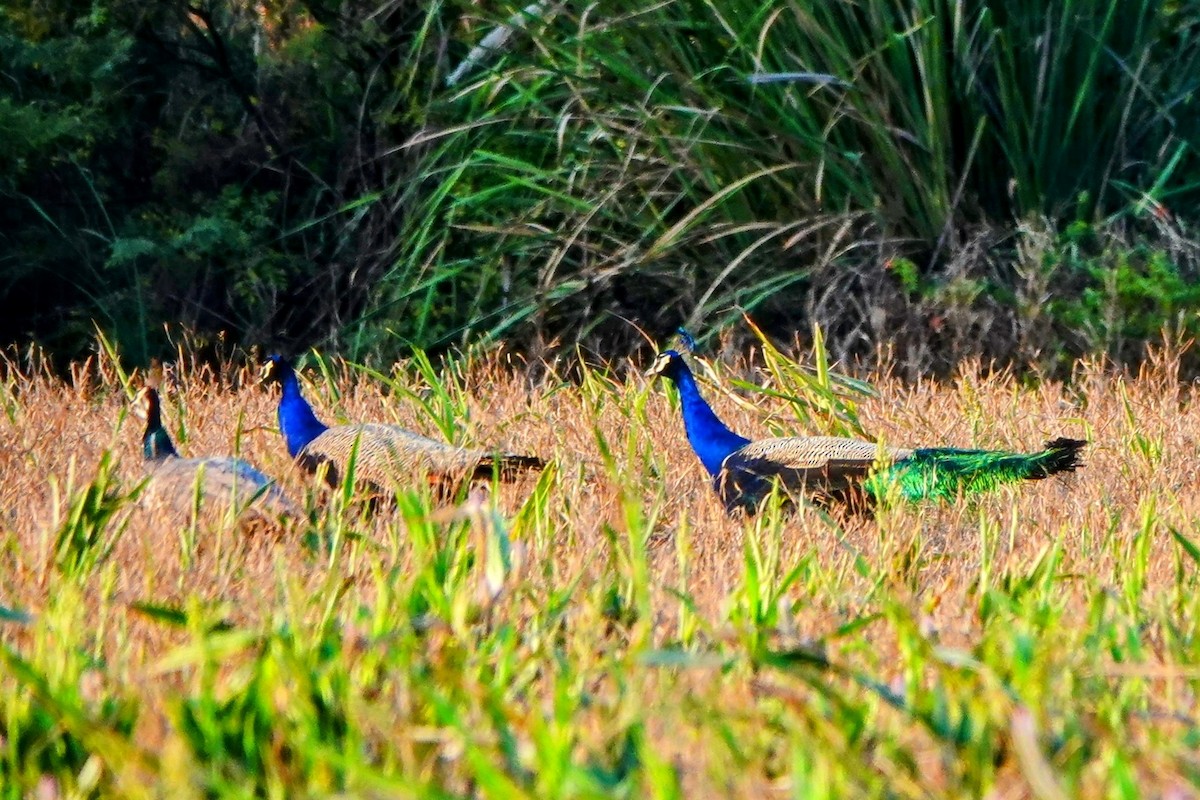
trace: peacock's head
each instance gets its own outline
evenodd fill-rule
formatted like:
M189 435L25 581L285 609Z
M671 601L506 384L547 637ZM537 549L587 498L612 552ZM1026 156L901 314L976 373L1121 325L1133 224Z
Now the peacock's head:
M265 384L282 383L288 375L292 373L292 366L289 360L281 355L275 354L267 357L260 370L260 380Z
M149 386L145 386L136 393L132 402L132 412L139 418L143 420L150 420L151 416L159 411L159 397L156 388Z
M158 391L158 387L162 384L164 377L163 367L158 358L152 360L142 388L136 393L132 402L132 411L138 418L157 424L160 414L160 399Z
M674 381L680 374L688 369L682 355L678 351L671 349L662 352L657 356L653 364L645 373L647 377L664 376Z

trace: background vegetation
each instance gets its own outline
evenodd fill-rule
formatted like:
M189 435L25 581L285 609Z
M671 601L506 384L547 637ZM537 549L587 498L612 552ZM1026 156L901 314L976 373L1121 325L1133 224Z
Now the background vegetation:
M319 344L361 360L499 336L535 353L580 342L611 356L639 341L626 319L660 336L684 321L710 333L747 308L775 334L824 326L834 357L873 360L883 346L908 373L943 371L967 355L1061 369L1080 352L1137 360L1163 327L1194 335L1200 260L1192 232L1200 191L1196 87L1200 81L1200 16L1194 3L1111 0L1042 2L673 0L656 4L536 2L524 7L462 0L268 0L258 1L12 0L0 12L0 342L36 340L67 358L87 347L94 320L137 360L163 349L162 322L235 341L293 348Z

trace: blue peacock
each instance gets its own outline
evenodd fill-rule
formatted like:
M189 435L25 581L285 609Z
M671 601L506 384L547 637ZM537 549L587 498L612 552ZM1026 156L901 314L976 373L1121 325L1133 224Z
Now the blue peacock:
M150 380L133 398L133 412L147 421L142 438L143 457L149 480L145 496L149 502L159 504L178 513L191 513L198 494L205 505L227 508L233 503L238 514L270 521L302 515L300 508L282 493L274 481L243 459L229 457L181 458L162 422L157 373L152 372Z
M753 441L733 432L719 419L701 395L691 371L680 352L669 350L660 353L647 375L663 375L678 387L685 430L692 448L712 478L714 489L730 513L740 508L753 512L778 481L787 493L800 493L821 504L839 500L861 509L894 492L907 501L950 500L991 490L1001 485L1074 471L1082 465L1080 458L1085 441L1059 437L1046 443L1042 450L1031 453L949 448L885 448L874 442L849 438L825 436L772 438Z
M375 491L402 484L414 476L423 476L444 495L451 494L464 482L490 479L495 472L501 480L511 481L524 471L543 469L544 461L538 457L476 448L457 447L422 436L397 425L366 423L327 426L318 419L302 394L298 378L290 360L274 354L263 364L262 375L264 382L278 382L282 388L278 408L279 423L289 454L309 472L323 472L328 484L339 485L352 453L356 453L355 478Z

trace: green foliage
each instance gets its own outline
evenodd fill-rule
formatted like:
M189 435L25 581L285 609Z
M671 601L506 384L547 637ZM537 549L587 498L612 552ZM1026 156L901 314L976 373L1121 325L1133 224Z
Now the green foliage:
M97 466L95 477L81 489L75 490L71 485L65 488L70 494L65 518L59 523L55 536L55 564L62 573L71 578L84 577L107 559L128 523L127 515L121 513L124 507L141 492L141 484L128 493L123 491L115 474L111 457L107 453Z
M367 4L280 0L256 5L166 2L147 10L129 0L88 3L16 1L0 11L0 135L0 186L8 232L0 240L0 340L36 339L72 356L86 347L94 319L138 362L163 349L162 324L295 350L319 342L361 360L502 337L532 347L583 343L608 355L638 345L627 319L657 335L684 322L720 329L749 309L774 334L823 326L835 358L875 358L879 346L893 342L913 373L946 368L964 356L1037 360L1039 352L1133 351L1188 301L1189 269L1153 255L1181 234L1167 225L1092 265L1072 265L1043 288L1065 298L1084 279L1101 293L1044 326L1022 327L1029 301L1021 256L1007 236L1015 224L1046 219L1053 228L1074 219L1120 235L1149 208L1193 219L1198 209L1197 114L1188 113L1200 65L1195 7L1136 0L961 4L943 0L844 3L682 0L649 6L620 2L598 9L537 3L526 7L456 2L379 10ZM1110 304L1141 307L1118 323L1091 323ZM1093 332L1081 339L1068 336L1075 312Z
M645 8L607 7L604 14L578 15L568 7L533 21L508 52L459 91L471 148L431 153L439 173L454 181L440 201L447 225L479 234L464 252L488 279L530 309L510 312L494 329L486 300L475 308L475 329L502 336L519 316L590 320L597 306L664 328L685 315L720 327L732 303L793 328L823 281L861 292L875 266L866 242L912 241L916 246L892 262L905 291L931 298L943 309L971 308L989 286L977 277L940 283L935 276L966 226L1064 213L1082 195L1105 213L1125 209L1131 187L1179 186L1176 198L1194 204L1190 184L1177 182L1196 159L1162 102L1189 93L1192 80L1158 57L1170 49L1187 64L1198 56L1193 40L1175 35L1187 12L1150 3L1067 3L1047 18L1043 4L960 7L947 2L763 5L752 0L718 3L673 3ZM414 255L405 263L439 263L452 275L459 269L446 239L405 238ZM853 301L839 301L825 327L834 332L846 328ZM833 74L834 79L769 80L805 68ZM1178 141L1150 158L1142 148L1154 139ZM572 289L559 297L547 293L555 285Z
M303 639L284 629L264 640L240 679L216 690L211 677L215 664L201 664L201 674L208 673L208 685L194 696L182 699L177 711L180 733L202 774L201 783L216 795L261 786L276 792L303 782L313 791L336 791L346 786L341 756L361 743L350 740L345 708L348 679L341 636L308 632ZM218 640L229 637L243 646L252 646L255 641L238 632L202 634L203 652L234 656L239 650L221 645Z
M126 768L136 768L141 755L130 740L140 708L133 695L112 684L103 671L104 666L83 647L62 647L64 640L80 641L87 629L80 593L73 587L63 586L61 592L36 621L29 621L31 640L37 644L25 652L0 643L0 732L4 745L0 750L0 797L28 797L34 788L51 776L65 788L77 790L80 796L93 796ZM106 771L105 762L115 767Z
M1183 340L1200 336L1200 275L1196 263L1184 255L1145 245L1127 246L1098 238L1087 226L1076 225L1068 229L1055 249L1043 256L1046 266L1060 274L1072 293L1052 301L1050 309L1053 318L1076 338L1077 348L1086 352L1104 353L1119 361L1133 361L1143 356L1146 342L1157 341L1164 332L1171 340Z

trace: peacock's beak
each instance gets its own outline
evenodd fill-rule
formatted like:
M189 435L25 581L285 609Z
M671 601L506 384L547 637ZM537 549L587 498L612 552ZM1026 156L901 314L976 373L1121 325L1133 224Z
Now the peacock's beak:
M259 371L259 376L260 382L265 384L273 382L276 376L275 369L275 363L271 361L264 362Z

